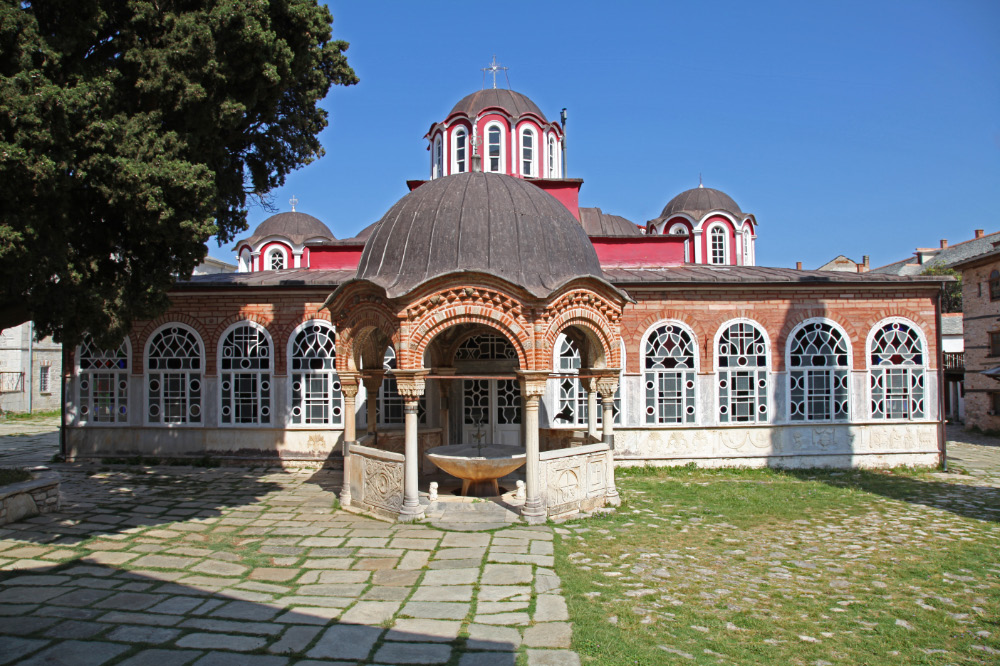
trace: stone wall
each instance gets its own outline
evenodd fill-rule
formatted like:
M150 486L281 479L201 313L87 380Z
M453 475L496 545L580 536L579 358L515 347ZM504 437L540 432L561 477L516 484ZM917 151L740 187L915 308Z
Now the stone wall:
M608 446L602 443L546 452L539 455L539 483L541 498L549 518L566 518L581 512L589 512L607 505L610 497L617 504L617 494L614 483L614 461Z
M349 445L348 452L349 460L345 461L347 475L351 493L351 506L373 514L394 520L398 517L403 502L404 484L404 467L405 457L400 454L364 446L356 443Z
M989 276L992 271L1000 269L1000 260L994 260L983 265L965 269L963 275L964 349L965 369L965 422L967 426L993 430L1000 429L1000 414L994 409L993 396L1000 391L1000 382L980 373L985 370L1000 366L1000 356L993 356L990 352L990 333L1000 331L1000 300L990 301Z
M59 488L60 479L57 473L51 472L34 473L31 480L0 487L0 526L42 514L58 511L60 507Z

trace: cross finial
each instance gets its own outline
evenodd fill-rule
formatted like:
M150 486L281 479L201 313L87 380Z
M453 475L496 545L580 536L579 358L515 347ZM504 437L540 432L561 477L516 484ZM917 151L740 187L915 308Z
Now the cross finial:
M699 173L699 188L703 188L702 175L703 174Z
M293 195L289 202L290 203L292 212L296 212L296 206L299 201L294 195Z
M507 67L499 65L494 54L491 64L487 67L480 70L484 72L484 85L485 83L485 73L488 72L492 73L493 79L493 89L497 89L496 82L497 71L504 71L506 76Z

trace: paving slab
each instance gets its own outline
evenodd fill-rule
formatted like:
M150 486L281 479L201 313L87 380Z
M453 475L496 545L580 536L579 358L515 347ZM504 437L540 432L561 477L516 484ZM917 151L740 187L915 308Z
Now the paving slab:
M180 634L179 630L166 628L143 626L122 626L114 629L108 633L106 637L110 640L130 644L144 643L151 644L161 644L175 639Z
M400 614L415 618L430 619L460 620L465 618L470 608L470 603L459 603L436 601L410 601L403 608Z
M70 640L59 642L17 663L22 666L99 666L108 662L129 649L127 645L107 642Z
M377 651L374 657L375 662L383 664L443 664L449 661L451 654L451 646L433 643L401 643L385 642Z
M473 623L468 626L468 638L466 644L467 649L474 650L509 651L515 651L521 645L522 639L521 633L516 629L510 627L486 625Z
M459 660L458 666L514 666L516 662L516 654L509 652L469 652L462 655Z
M149 649L141 652L120 663L118 666L186 666L205 653L200 651L190 650L179 650Z
M22 657L38 650L47 645L50 641L44 640L13 637L6 637L3 641L3 650L0 654L0 664L7 664L12 663Z
M366 659L382 632L382 628L354 625L342 624L329 628L308 652L307 656L313 658L357 661Z
M341 615L341 621L345 623L374 626L379 625L392 617L399 609L401 602L371 601L360 601Z

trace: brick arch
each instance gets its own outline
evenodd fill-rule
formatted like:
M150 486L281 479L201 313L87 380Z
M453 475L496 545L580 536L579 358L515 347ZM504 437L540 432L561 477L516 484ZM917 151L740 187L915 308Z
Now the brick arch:
M824 319L832 321L844 331L848 338L852 354L852 369L857 369L853 362L859 341L863 351L865 340L863 334L859 340L856 326L848 320L844 318L843 314L821 307L798 311L785 319L781 327L775 334L773 343L776 356L775 370L780 372L786 370L786 350L789 336L797 326L811 319Z
M215 353L211 351L215 348L216 342L215 338L209 336L201 321L184 313L168 313L146 322L139 334L133 336L132 359L132 374L145 374L144 357L144 351L149 338L153 332L163 326L174 322L184 324L196 331L201 339L203 347L202 353L205 360L205 375L216 375Z
M621 367L621 346L611 332L616 329L602 314L589 308L581 307L575 307L565 311L551 321L543 337L544 347L541 351L544 356L548 358L547 364L552 364L552 350L559 335L564 333L567 328L579 328L588 333L599 343L602 359L591 360L591 367Z
M336 363L338 372L361 370L363 354L373 351L365 346L370 342L369 336L372 331L379 331L399 352L400 333L394 317L382 306L370 302L361 305L346 318L336 318L330 322L336 327ZM379 357L377 367L381 368L381 357ZM369 354L369 362L374 362L373 357Z
M535 369L526 351L531 348L531 340L525 332L525 327L518 322L522 335L516 334L504 319L510 319L500 311L487 310L487 314L474 314L470 312L458 312L439 321L435 321L437 313L430 313L421 319L420 323L412 327L413 333L408 339L407 369L418 369L422 363L425 350L435 337L449 328L461 324L473 324L482 325L496 330L512 344L518 357L519 369ZM462 309L451 306L452 310ZM414 359L419 365L414 366ZM432 325L426 325L433 320ZM404 366L401 360L400 367Z
M627 368L636 368L636 372L642 372L641 362L643 350L644 334L657 323L669 320L681 322L690 328L696 337L697 346L699 350L699 368L705 368L704 347L709 334L705 329L702 320L692 318L691 313L685 310L665 309L649 315L639 320L637 327L629 331L627 338L623 332L622 336L626 343L626 354L633 360L627 363Z

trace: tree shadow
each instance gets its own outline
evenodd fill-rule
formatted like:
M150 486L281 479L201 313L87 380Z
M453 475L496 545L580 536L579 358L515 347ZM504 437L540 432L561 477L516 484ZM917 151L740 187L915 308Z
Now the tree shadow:
M784 473L804 481L817 481L839 488L852 488L891 499L941 510L967 518L1000 524L1000 488L982 485L965 484L936 480L927 475L914 475L907 471L898 474L890 471L864 470L859 469L838 471L826 469L782 469Z
M352 585L325 585L333 593L323 596L311 594L317 586L287 583L260 583L236 577L229 580L199 576L192 572L138 571L76 560L27 570L0 572L0 612L6 616L0 624L0 651L3 659L23 664L62 663L66 656L86 649L95 664L108 660L133 666L157 663L169 657L170 664L206 664L265 663L269 666L282 666L294 658L333 659L342 664L409 663L418 652L426 663L457 663L457 654L476 655L487 663L515 665L518 643L490 637L459 637L460 622L395 619L406 602L379 602L362 608L354 603L372 589L377 572L363 572L369 581ZM349 621L353 614L373 613L371 621Z

